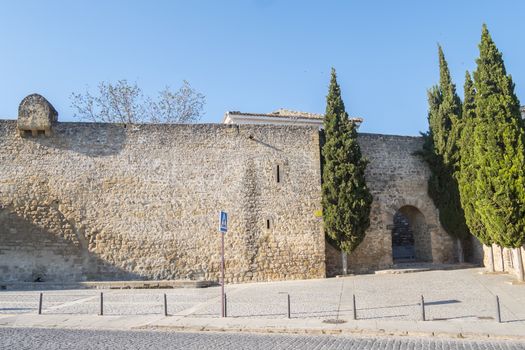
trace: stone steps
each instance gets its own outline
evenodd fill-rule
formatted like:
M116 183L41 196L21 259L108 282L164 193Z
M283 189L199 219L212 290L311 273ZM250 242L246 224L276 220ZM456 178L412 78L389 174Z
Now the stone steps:
M444 270L461 269L479 267L479 265L469 263L453 264L443 264L421 263L407 263L405 264L398 264L394 265L389 269L377 270L373 273L378 274L396 274L411 273L427 271L434 270Z
M217 284L218 282L201 280L149 280L147 281L94 281L72 282L0 282L0 290L35 290L70 289L154 289L193 288L206 288Z

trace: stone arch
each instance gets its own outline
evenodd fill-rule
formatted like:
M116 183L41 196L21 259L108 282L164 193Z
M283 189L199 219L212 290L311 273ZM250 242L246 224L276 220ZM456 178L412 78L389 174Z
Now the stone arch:
M433 261L432 252L431 236L426 217L422 211L417 206L404 204L399 207L392 216L392 258L394 263L399 262L420 261L429 262Z
M387 220L391 222L395 213L401 208L407 206L411 206L417 208L424 216L428 224L436 224L437 214L434 212L432 203L429 199L410 196L403 196L402 198L398 198L394 199L390 205L383 207L387 216Z

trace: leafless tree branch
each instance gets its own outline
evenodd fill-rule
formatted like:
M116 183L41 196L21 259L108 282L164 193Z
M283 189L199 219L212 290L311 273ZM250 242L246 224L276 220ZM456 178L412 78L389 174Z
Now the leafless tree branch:
M182 86L176 91L172 91L168 86L159 92L157 98L153 99L144 95L141 88L135 83L130 83L126 80L120 80L115 83L101 82L98 86L98 94L92 95L87 88L84 93L71 93L71 107L75 109L75 117L85 121L134 124L139 123L195 123L201 118L205 102L205 96L197 91L184 79Z

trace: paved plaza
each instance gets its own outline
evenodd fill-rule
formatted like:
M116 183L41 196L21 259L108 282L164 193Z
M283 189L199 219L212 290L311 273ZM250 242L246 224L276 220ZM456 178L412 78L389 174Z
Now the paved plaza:
M500 297L502 320L525 325L525 285L510 285L511 276L480 274L483 269L464 269L447 271L432 271L402 274L360 275L340 278L226 285L228 317L275 318L287 318L287 294L290 294L292 319L330 319L337 318L348 320L353 317L352 296L356 297L358 319L419 320L421 316L420 297L424 295L427 320L473 321L494 322L496 308L495 295ZM100 291L104 293L104 315L144 315L163 314L163 293L167 294L168 313L175 316L215 318L220 316L220 287L205 288L97 290L89 289L43 291L43 314L97 314L99 310ZM0 314L37 313L39 291L2 291L0 295Z
M511 285L511 275L483 274L480 268L399 274L361 275L328 279L226 285L228 318L220 318L220 287L170 289L52 290L44 291L42 315L37 315L39 291L0 291L0 327L49 327L83 329L113 330L157 329L186 331L190 330L253 331L263 332L351 334L364 330L374 334L392 334L461 335L473 338L482 336L505 337L520 340L525 338L525 285ZM496 321L496 295L500 297L502 324ZM420 299L422 294L425 299L426 322L422 321ZM164 316L163 293L167 295L169 317ZM101 291L104 293L104 316L99 316ZM353 295L356 295L357 321L353 320ZM287 319L287 293L291 301L291 319Z

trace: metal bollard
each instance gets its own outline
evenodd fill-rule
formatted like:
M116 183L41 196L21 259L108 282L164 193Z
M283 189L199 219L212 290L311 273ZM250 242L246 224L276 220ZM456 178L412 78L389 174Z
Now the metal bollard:
M101 292L100 295L100 311L99 315L102 316L103 316L103 292Z
M39 315L42 314L42 308L43 298L43 294L42 291L39 295L39 299L38 312Z
M164 294L164 316L168 316L167 305L167 296L168 295Z
M289 320L291 317L291 311L290 298L290 294L287 294L287 315Z
M422 294L421 297L421 309L422 321L426 321L425 306L424 298Z
M224 297L224 317L227 317L227 296L225 292Z
M497 315L497 319L498 323L501 323L501 314L500 305L499 296L496 295L496 305Z
M356 301L355 294L353 294L353 319L356 320L357 320L357 316Z

